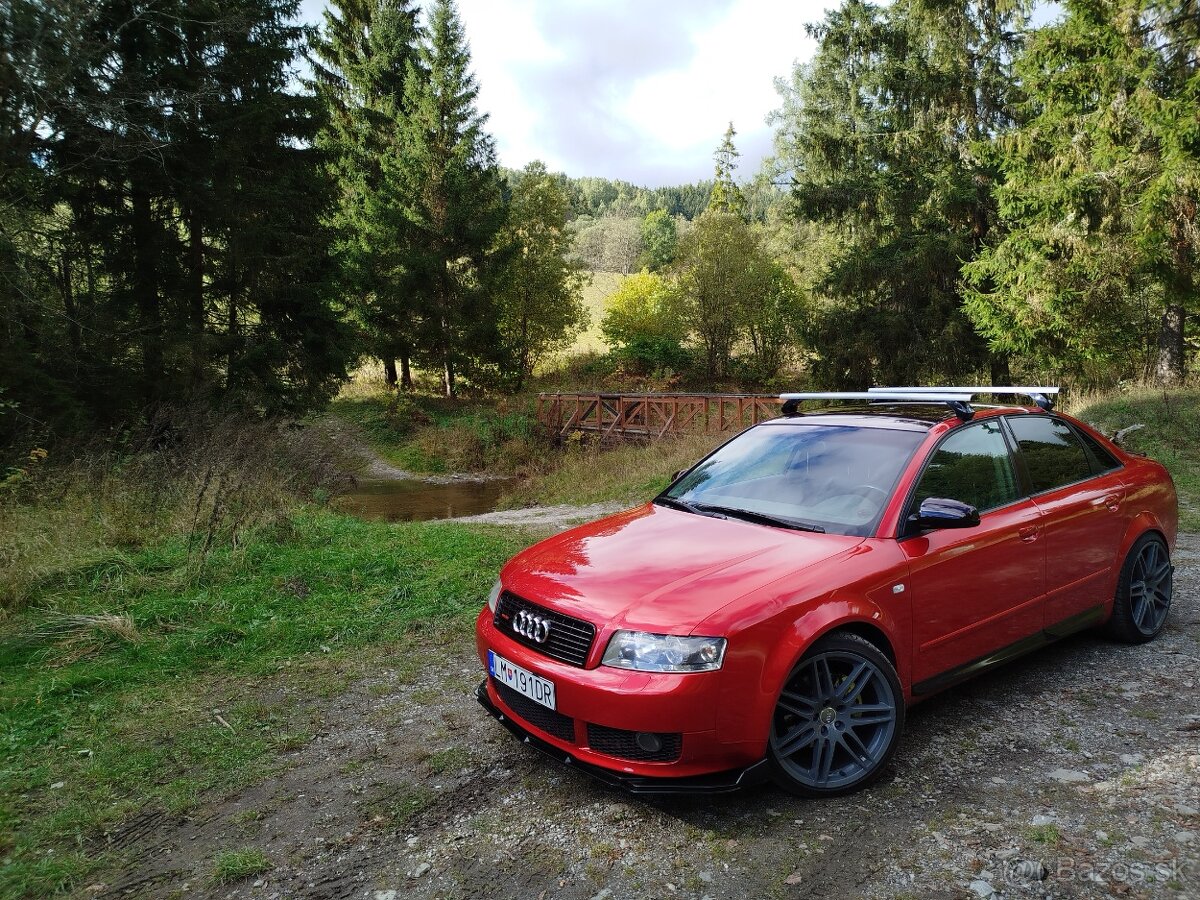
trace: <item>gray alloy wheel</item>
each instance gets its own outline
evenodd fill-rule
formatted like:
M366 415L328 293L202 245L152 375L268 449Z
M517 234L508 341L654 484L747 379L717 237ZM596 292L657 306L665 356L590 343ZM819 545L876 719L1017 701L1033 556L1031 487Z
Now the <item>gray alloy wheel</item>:
M768 747L775 782L786 790L804 796L831 796L859 789L879 776L896 748L904 723L903 693L893 665L873 644L851 633L835 633L818 640L795 667L781 691L773 714Z
M1112 616L1107 627L1109 634L1118 639L1130 643L1145 643L1156 637L1163 629L1171 603L1173 590L1173 570L1167 546L1158 534L1146 534L1134 544L1127 557L1118 581Z

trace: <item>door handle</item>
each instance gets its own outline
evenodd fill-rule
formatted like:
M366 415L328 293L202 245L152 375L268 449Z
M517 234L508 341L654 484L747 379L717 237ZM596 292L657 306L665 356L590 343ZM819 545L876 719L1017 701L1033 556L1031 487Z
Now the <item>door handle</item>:
M1041 528L1037 525L1028 525L1020 528L1018 533L1021 541L1028 543L1035 541L1039 534Z
M1119 494L1110 494L1104 498L1105 504L1109 510L1115 512L1119 510L1121 503L1123 497Z

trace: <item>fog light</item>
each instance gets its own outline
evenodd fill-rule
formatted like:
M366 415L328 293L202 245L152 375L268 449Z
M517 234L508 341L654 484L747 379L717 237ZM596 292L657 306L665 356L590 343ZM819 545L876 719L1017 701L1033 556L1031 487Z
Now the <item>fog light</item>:
M638 747L642 750L649 753L654 753L660 751L663 746L662 741L658 734L646 732L637 732L635 736L635 741Z

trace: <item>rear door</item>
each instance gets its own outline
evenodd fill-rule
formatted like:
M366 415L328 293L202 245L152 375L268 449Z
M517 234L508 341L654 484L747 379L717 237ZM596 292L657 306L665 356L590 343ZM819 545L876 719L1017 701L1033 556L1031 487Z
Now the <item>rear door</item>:
M1052 631L1059 622L1088 615L1107 600L1115 588L1117 557L1124 530L1123 506L1125 491L1119 463L1093 441L1087 445L1066 421L1042 413L1005 417L1019 448L1019 463L1024 468L1033 499L1042 513L1047 577L1044 627Z
M980 512L981 524L973 528L936 530L901 536L900 543L910 567L909 585L914 621L914 693L926 692L921 682L975 661L1039 632L1042 624L1041 602L1044 589L1044 564L1039 525L1040 511L1022 492L1009 445L999 420L992 418L960 427L951 432L932 453L906 509L906 519L926 497L950 498L974 505Z

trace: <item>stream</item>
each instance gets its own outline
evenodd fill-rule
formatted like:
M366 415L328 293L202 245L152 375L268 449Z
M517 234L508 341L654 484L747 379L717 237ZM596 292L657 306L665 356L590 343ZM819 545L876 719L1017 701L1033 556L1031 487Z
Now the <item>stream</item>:
M395 522L437 520L492 512L511 479L428 481L415 479L363 480L349 492L340 495L332 502L336 509L366 520Z

